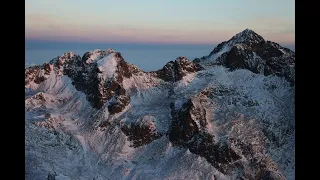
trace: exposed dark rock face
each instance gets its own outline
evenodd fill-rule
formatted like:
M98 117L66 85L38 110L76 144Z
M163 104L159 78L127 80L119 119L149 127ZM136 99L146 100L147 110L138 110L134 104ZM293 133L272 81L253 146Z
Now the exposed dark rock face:
M222 63L224 63L224 65L232 70L239 69L247 69L255 73L263 73L265 63L261 58L257 57L255 57L254 53L251 51L246 49L242 50L240 49L236 46L233 46L228 54L226 54L225 59Z
M235 134L229 136L225 139L218 136L215 131L210 131L214 128L212 123L214 120L210 111L213 108L208 105L211 99L218 96L222 97L227 96L230 94L237 94L233 90L220 88L206 88L196 96L191 98L177 110L174 109L174 103L171 104L172 114L173 118L169 133L169 140L175 145L187 148L193 153L203 157L213 166L223 173L229 174L235 171L239 172L237 178L250 179L261 179L266 178L283 179L283 176L278 168L277 164L265 153L266 149L266 137L260 129L251 128L252 132L247 132L254 134L254 140L248 139L248 141L238 138L242 135L236 133L241 131L236 129L243 127L233 124L236 122L228 122L224 125L228 130L226 131L230 133L230 129L234 129ZM248 124L248 120L239 123L249 127L255 125ZM254 104L254 102L247 101Z
M163 135L157 131L154 123L151 119L147 119L141 118L140 119L134 122L129 123L122 125L122 127L121 128L125 135L128 136L129 140L133 142L132 147L136 147L143 146L143 145L151 143L152 141L161 137Z
M107 101L114 97L115 101L111 103L108 107L110 114L121 112L129 103L130 99L122 85L123 78L129 78L133 75L130 70L130 64L126 63L119 52L115 52L111 50L108 50L108 53L112 53L109 55L114 57L117 63L115 72L116 76L111 79L106 79L106 80L99 78L99 74L103 74L102 73L97 66L97 63L92 63L93 61L88 61L88 59L93 58L89 56L90 52L86 53L82 59L83 60L92 64L82 64L81 70L80 70L75 78L74 85L80 90L84 91L87 95L89 102L91 102L94 108L100 109L104 104ZM99 51L99 56L104 57L108 54Z
M292 85L294 84L295 68L295 53L287 48L282 47L278 44L270 41L265 41L261 36L257 34L251 30L247 29L234 36L228 41L223 42L218 45L209 55L201 58L196 58L193 62L202 64L200 63L208 60L207 64L216 65L223 65L228 68L232 70L239 69L247 69L255 73L258 73L266 75L274 75L286 78Z
M33 66L25 69L25 85L27 85L31 82L33 81L37 84L39 84L47 79L48 71L48 70L44 68L44 64L43 66Z
M258 179L265 180L285 180L286 178L282 175L279 173L272 171L266 171L262 173L260 177L258 177Z
M116 54L115 52L115 57L117 60L118 61L116 73L117 73L117 79L118 81L122 81L123 79L123 77L128 78L130 78L132 76L132 72L130 71L131 67L130 69L130 64L129 64L125 61L121 55L121 53L117 52Z
M187 59L187 58L180 56L175 61L171 61L166 64L161 70L155 71L157 77L164 80L165 81L175 82L180 80L185 76L190 73L196 72L202 69L201 68L199 65L192 62Z
M76 89L85 93L88 100L94 108L100 109L107 101L114 97L115 101L108 106L110 113L113 114L122 111L125 106L129 104L130 99L122 85L123 78L130 78L132 74L130 70L133 69L137 71L137 68L132 67L127 63L125 62L120 53L109 50L105 51L97 50L85 53L82 58L74 53L65 53L62 55L41 66L35 66L27 68L25 74L25 83L26 85L33 81L38 84L46 80L52 70L55 70L56 73L60 75L66 75L72 79L72 82ZM102 71L101 73L98 67L97 61L106 56L113 56L117 64L115 68L116 77L110 79L106 79L101 78Z
M228 143L215 141L215 135L208 132L207 127L209 119L207 113L208 109L204 107L207 102L206 98L195 97L197 98L192 98L182 106L180 110L174 115L169 135L170 140L173 144L187 148L193 153L197 154L206 158L214 167L218 169L222 172L225 172L229 164L235 161L240 159L240 156L230 147Z
M35 77L38 70L39 70L39 66L35 66L25 69L25 83L26 85L30 83L29 82L33 81Z
M55 70L58 74L62 75L64 70L66 72L73 70L71 69L75 68L74 63L78 61L82 58L80 56L75 54L76 53L68 52L70 53L65 53L61 56L59 56L55 58L48 63L44 63L43 65L39 66L32 66L25 69L25 86L28 86L31 81L33 81L37 84L39 84L47 79L52 71Z
M93 94L95 95L92 97L96 99L92 100L93 103L93 107L100 109L104 104L105 102L109 100L113 97L115 98L115 101L111 102L109 106L108 107L110 114L112 114L120 112L129 104L130 99L122 85L123 78L130 78L132 75L130 71L129 70L129 64L126 63L122 57L120 53L116 52L118 53L114 53L114 58L115 58L117 62L116 71L117 76L112 79L103 80L98 78L98 74L102 74L101 73L98 68L95 67L97 71L97 73L93 75L96 79L96 80L90 82L93 82L92 87L96 87L96 90L92 89L92 91L97 91Z
M114 114L117 113L122 112L123 109L128 105L130 101L130 97L124 94L125 95L116 96L114 101L110 102L109 107L108 105L108 110L110 114Z
M180 109L174 114L173 119L172 128L170 132L170 139L178 144L183 144L183 142L189 141L194 135L199 133L202 129L203 131L205 127L208 123L206 117L206 110L199 105L199 101L206 101L206 99L201 99L199 100L195 98L188 100ZM198 127L197 122L199 122L200 127ZM181 130L180 127L184 127Z
M56 177L55 179L56 175L54 174L49 174L48 173L47 180L56 180Z
M66 75L70 78L75 88L85 94L88 101L94 109L102 109L104 113L98 113L90 114L90 129L95 130L98 126L103 130L107 130L109 126L118 126L131 142L131 146L136 148L150 143L166 134L173 145L187 149L192 153L203 157L216 169L232 179L268 179L283 180L287 172L286 165L293 162L288 157L282 158L283 154L291 156L291 152L287 154L282 152L274 152L272 147L282 151L287 150L292 147L285 138L294 132L294 126L289 123L286 115L291 113L292 107L283 108L270 106L265 107L263 101L256 97L249 88L239 88L238 83L234 86L224 82L225 77L213 82L213 78L201 79L205 76L210 76L212 72L204 71L200 72L194 82L175 91L175 83L191 73L195 73L213 65L222 65L232 70L241 69L247 69L255 73L280 76L294 84L294 76L295 56L294 52L282 47L278 44L265 40L259 35L247 29L219 45L207 56L190 61L184 57L179 57L174 61L170 61L161 70L150 72L144 72L134 65L125 62L120 53L110 49L105 51L99 50L87 52L81 57L73 53L66 53L41 66L33 66L25 69L25 88L36 89L38 85L50 78L54 83L56 76ZM51 98L51 92L31 92L26 101L29 106L38 108L44 116L44 121L35 124L50 129L55 129L57 125L49 123L58 121L56 111L52 112L50 105L61 107L66 103L67 99ZM262 88L262 97L271 97L271 103L280 102L277 97L272 97L277 90L278 85L258 84ZM168 97L164 97L164 104L161 98L154 99L150 98L151 104L148 101L157 85L156 90L168 90ZM169 130L165 121L169 119L168 110L164 105L174 100L170 105L172 121ZM144 98L142 102L132 103L132 109L128 106L131 100L139 97ZM263 112L271 109L270 113L255 115L260 112L261 107ZM284 127L279 130L275 128L279 123ZM56 175L51 174L47 177L55 179ZM207 87L199 93L199 87ZM266 116L271 117L270 125ZM153 114L140 117L144 113ZM190 97L193 93L198 93L197 95ZM277 114L280 110L286 112ZM155 121L156 116L161 120ZM26 112L32 109L27 107ZM271 116L272 112L276 116Z
M289 82L294 83L294 77L292 74L294 70L292 66L294 65L295 57L294 53L287 49L280 50L280 46L275 43L267 41L262 43L254 44L250 46L242 45L242 47L238 46L233 46L229 52L224 57L219 59L219 62L232 70L239 69L247 69L255 73L258 73L266 75L271 75L271 74L286 78ZM289 54L282 53L284 52Z

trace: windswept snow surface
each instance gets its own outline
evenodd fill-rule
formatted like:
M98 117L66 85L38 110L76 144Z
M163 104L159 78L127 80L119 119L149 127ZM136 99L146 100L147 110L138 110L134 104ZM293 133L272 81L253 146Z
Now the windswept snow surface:
M207 61L213 62L223 54L230 51L231 48L229 44L225 44L221 50L217 53L216 53L211 56L210 57Z
M111 55L106 56L101 59L97 61L98 68L102 73L102 77L107 78L111 78L116 75L115 74L117 64L116 60L113 55L114 54L109 54Z
M174 109L178 110L189 98L197 95L206 88L211 88L225 91L225 94L217 94L210 98L211 122L206 127L221 138L230 136L238 137L253 144L258 142L254 133L260 132L261 126L274 136L276 142L268 142L267 153L280 167L282 173L289 179L294 179L294 88L290 86L288 82L281 78L273 76L265 76L245 70L230 71L222 66L216 66L186 76L180 81L174 83L170 82L165 82L145 74L135 75L123 80L123 85L126 90L136 89L130 92L130 104L121 112L110 116L106 105L99 110L93 109L87 100L85 94L75 89L70 78L64 75L60 76L52 72L47 79L38 85L31 85L26 89L25 110L26 117L25 119L26 179L35 180L46 179L50 176L60 179L158 179L234 179L233 175L226 175L218 171L202 157L192 153L187 149L177 147L172 144L166 134L171 124L171 115L170 104L174 103ZM148 144L135 148L121 129L121 123L140 122L149 124L164 135ZM104 77L114 76L116 63L111 53L97 61L98 67ZM104 122L110 122L107 127L98 126ZM249 101L256 103L249 107L245 104ZM173 87L174 92L171 96L168 92ZM229 50L226 45L225 51Z

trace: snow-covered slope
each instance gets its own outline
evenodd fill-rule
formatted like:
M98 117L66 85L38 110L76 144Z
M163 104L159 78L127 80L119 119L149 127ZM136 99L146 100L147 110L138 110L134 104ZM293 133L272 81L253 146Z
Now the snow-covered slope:
M81 57L73 53L66 53L41 66L30 66L25 68L25 119L26 179L174 179L294 179L294 86L281 76L255 73L246 67L231 69L224 64L206 63L228 51L228 47L237 47L241 44L259 43L265 41L261 37L246 30L222 46L206 58L192 62L182 56L173 61L168 62L165 67L157 71L145 72L124 60L119 52L109 49L105 51L95 50L86 53Z

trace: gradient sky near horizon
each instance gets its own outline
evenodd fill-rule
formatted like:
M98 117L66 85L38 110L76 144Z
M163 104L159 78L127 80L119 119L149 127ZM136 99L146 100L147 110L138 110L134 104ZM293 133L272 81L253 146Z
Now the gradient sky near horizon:
M25 40L41 40L61 42L120 43L143 43L194 44L215 44L229 39L237 33L247 28L251 29L263 36L266 40L270 40L282 44L295 44L295 0L289 0L189 0L89 0L25 0Z

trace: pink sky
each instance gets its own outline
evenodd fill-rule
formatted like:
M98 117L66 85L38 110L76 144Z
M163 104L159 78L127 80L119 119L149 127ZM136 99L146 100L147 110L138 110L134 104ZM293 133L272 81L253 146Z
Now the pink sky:
M236 3L232 1L205 1L201 3L195 3L192 1L181 5L182 1L173 3L170 0L165 3L156 2L157 6L147 2L141 3L132 3L128 2L124 5L116 4L119 2L90 2L67 1L57 0L54 2L35 0L26 0L25 31L26 39L39 40L71 41L94 42L133 42L156 43L177 43L200 44L215 44L229 39L234 35L247 28L252 30L264 37L264 39L284 44L295 44L294 11L294 1L288 0L284 0L280 2L273 0L261 3L257 3L256 1L248 0L248 4L242 3Z

